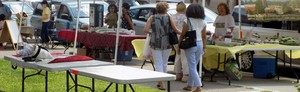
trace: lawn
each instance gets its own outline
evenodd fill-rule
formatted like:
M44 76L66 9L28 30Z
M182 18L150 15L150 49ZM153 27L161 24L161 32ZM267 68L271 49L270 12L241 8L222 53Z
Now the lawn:
M22 72L22 68L19 67L15 70L11 68L11 64L7 61L0 59L0 92L20 92L22 87L22 78L21 80ZM65 71L63 72L48 72L48 91L51 92L65 92L66 90L66 80ZM39 75L37 76L30 77L25 80L25 92L44 92L45 88L44 77ZM164 92L162 91L154 88L137 85L135 84L136 85L132 85L136 92ZM99 81L101 80L95 80L95 91L98 92L102 92L109 84L109 82ZM91 78L90 78L79 76L78 79L79 79L79 83L83 85L91 86ZM37 72L37 70L26 69L26 74L32 74ZM79 92L89 92L91 91L85 88L79 87ZM115 92L115 85L112 85L108 92ZM119 91L123 91L123 86L119 84ZM131 91L128 85L127 87L127 91L131 92ZM70 85L74 85L73 84L70 78ZM71 92L75 91L72 88ZM43 75L46 72L42 72Z

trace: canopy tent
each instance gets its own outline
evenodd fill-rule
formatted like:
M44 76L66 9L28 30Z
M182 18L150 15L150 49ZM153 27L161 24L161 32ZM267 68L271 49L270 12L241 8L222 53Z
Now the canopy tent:
M121 20L121 16L118 16L117 28L116 35L116 42L115 49L114 60L114 64L117 64L118 46L119 42L119 35ZM77 17L76 28L75 38L74 38L75 40L74 42L73 55L77 54L75 53L76 51L77 39L79 28L79 20L80 8L81 0L77 0L78 4L78 11L77 15L78 13ZM119 7L118 15L121 15L122 13L122 7ZM120 0L119 3L118 7L119 6L122 6L123 0ZM95 0L92 2L95 3Z

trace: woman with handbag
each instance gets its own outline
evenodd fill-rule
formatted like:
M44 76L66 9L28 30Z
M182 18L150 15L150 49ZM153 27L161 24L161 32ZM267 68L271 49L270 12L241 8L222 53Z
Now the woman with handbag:
M188 67L185 54L183 53L179 54L176 54L174 68L174 70L176 74L176 81L180 81L186 83L188 79L188 73L189 75L188 68ZM171 16L174 18L174 22L175 22L177 28L181 31L182 29L183 23L185 19L186 21L186 17L185 13L186 9L186 5L182 2L180 2L176 5L176 9L177 13ZM175 47L176 51L179 50L177 47L178 47L178 44L176 44ZM183 52L183 49L181 49L180 48L181 52Z
M146 33L149 33L151 38L150 41L150 47L152 52L153 58L155 62L155 70L159 72L167 72L168 59L171 51L172 45L169 41L169 36L170 30L172 30L177 33L180 34L179 30L176 27L172 18L172 17L167 14L167 11L169 7L168 3L164 2L159 2L158 4L157 2L156 8L157 14L150 16L145 27L143 31ZM165 90L164 86L162 81L159 81L157 85L158 88L162 90ZM152 32L149 32L150 26L152 30Z
M182 34L180 36L179 42L180 46L178 47L182 48L181 44L182 45L187 39L183 40L186 36L188 36L193 38L195 39L188 39L190 40L195 43L188 44L186 45L190 45L188 47L184 48L184 52L182 52L186 54L189 70L189 78L187 84L187 86L183 88L184 90L191 91L193 86L197 88L192 92L201 92L201 88L202 84L196 68L197 68L197 64L198 64L200 60L200 56L204 54L204 51L206 47L206 23L204 20L205 16L204 12L204 8L201 5L197 4L192 4L190 5L189 5L186 11L187 20L184 21L183 26ZM182 53L180 51L180 50L177 50L178 54Z

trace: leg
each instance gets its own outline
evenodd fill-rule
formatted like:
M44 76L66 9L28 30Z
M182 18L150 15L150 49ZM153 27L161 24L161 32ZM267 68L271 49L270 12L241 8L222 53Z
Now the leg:
M69 74L68 76L69 72L67 69L66 74L66 92L69 92Z
M162 55L162 51L161 50L157 50L151 49L152 51L153 58L155 62L154 64L155 64L156 71L161 72L163 72L163 66Z
M92 78L92 92L95 92L95 80L96 79Z
M167 73L165 72L167 72L168 60L169 57L172 50L173 49L165 49L167 50L163 50L162 53L163 67L163 72Z
M123 91L126 92L126 84L123 84Z
M78 92L78 82L77 77L78 77L75 73L75 92Z
M48 92L48 88L47 90L48 86L48 71L46 71L45 78L45 92Z
M25 68L22 68L22 92L24 92L25 88L24 86L25 82L24 84L25 80Z
M116 92L118 92L118 84L116 83L115 82L116 86Z
M170 81L168 81L167 84L168 87L167 88L168 92L172 92L169 90L171 89L170 86Z

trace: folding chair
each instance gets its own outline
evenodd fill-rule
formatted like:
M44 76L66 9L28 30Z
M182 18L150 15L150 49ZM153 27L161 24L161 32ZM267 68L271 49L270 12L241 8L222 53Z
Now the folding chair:
M143 68L143 67L147 61L142 55L143 55L143 51L145 42L145 39L133 39L135 40L131 40L133 41L131 42L134 48L136 55L140 61L141 60L144 61L141 67L142 70ZM150 59L150 63L151 63L154 70L155 71L154 63L152 59Z

